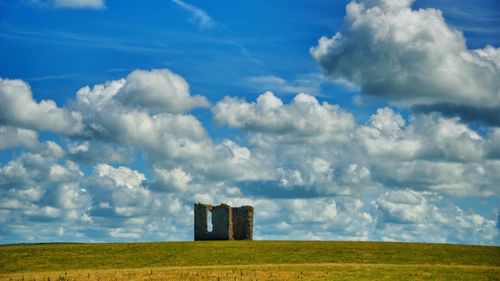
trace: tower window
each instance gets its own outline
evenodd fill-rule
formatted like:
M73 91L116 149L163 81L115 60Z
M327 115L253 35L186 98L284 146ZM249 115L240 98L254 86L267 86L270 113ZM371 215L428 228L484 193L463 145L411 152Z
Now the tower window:
M208 232L212 232L213 231L212 214L212 210L208 210L207 215L207 230Z

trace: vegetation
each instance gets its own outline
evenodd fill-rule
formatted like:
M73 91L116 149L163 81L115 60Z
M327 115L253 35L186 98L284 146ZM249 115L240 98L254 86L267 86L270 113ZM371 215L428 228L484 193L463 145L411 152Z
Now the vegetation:
M52 244L0 246L0 280L162 280L358 280L500 280L500 247L434 244L358 242L265 241L209 241L203 242L133 243L105 244Z

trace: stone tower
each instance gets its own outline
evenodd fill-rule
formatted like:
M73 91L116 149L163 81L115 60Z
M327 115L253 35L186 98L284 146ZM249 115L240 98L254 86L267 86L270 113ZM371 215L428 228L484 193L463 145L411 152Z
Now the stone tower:
M194 240L253 240L253 216L254 208L251 206L244 206L237 208L233 208L226 204L222 204L215 206L198 203L194 205ZM212 228L208 229L211 223Z

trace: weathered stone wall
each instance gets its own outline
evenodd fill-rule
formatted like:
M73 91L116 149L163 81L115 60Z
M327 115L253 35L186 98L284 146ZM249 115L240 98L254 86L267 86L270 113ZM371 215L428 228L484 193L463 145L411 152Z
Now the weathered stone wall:
M205 237L207 232L207 205L201 204L197 203L199 204L195 204L194 209L194 239L197 240L204 240Z
M231 206L224 204L218 206L212 207L212 217L213 231L207 233L210 240L232 240L233 235L232 226L231 221L232 223L232 217Z
M253 240L253 207L249 206L243 206L238 208L232 208L232 215L233 237L236 240Z
M233 240L232 215L231 208L229 205L223 204L216 206L200 204L195 204L195 213L194 215L195 219L194 228L195 236L195 240ZM212 223L213 229L209 233L207 225L207 217L209 211L212 211Z
M249 206L245 206L238 208L232 208L226 204L215 206L198 203L194 207L194 240L253 240L253 207ZM212 231L208 231L208 225L207 218L210 211L212 212Z

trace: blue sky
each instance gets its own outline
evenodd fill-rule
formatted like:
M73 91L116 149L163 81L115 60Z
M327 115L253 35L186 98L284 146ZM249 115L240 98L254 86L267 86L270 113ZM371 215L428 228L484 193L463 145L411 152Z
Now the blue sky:
M192 239L192 207L195 202L211 203L252 204L256 209L255 237L259 239L334 239L499 244L500 172L500 54L500 6L495 0L467 1L436 0L310 1L148 1L139 5L133 1L89 0L0 1L0 184L0 243L63 241L155 241Z

